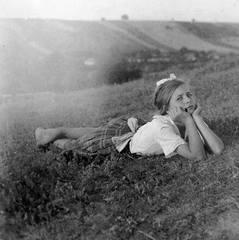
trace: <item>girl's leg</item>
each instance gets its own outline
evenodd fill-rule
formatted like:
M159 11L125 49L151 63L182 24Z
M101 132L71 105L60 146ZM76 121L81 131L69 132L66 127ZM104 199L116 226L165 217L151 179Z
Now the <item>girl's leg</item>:
M37 141L37 145L45 145L53 142L60 139L77 139L95 130L97 128L87 128L89 127L83 128L71 128L62 127L58 128L51 128L49 129L37 128L35 132L35 137Z

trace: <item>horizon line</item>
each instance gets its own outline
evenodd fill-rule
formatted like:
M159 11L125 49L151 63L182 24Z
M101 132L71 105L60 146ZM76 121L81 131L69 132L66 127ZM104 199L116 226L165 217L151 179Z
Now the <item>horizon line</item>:
M124 19L107 19L103 17L100 19L74 19L56 18L50 18L32 17L1 17L0 15L0 19L11 20L42 20L61 21L71 21L86 22L113 21L138 22L142 21L145 22L180 22L199 23L211 23L215 24L220 23L235 24L239 24L239 22L225 21L206 21L194 19L190 20L181 20L173 19L169 20L159 19L130 19L130 18L126 20Z

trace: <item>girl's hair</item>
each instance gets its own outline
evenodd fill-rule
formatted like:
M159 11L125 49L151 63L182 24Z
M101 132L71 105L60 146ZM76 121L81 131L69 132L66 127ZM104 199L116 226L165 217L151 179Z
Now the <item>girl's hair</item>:
M167 112L169 105L170 100L173 94L178 87L187 83L182 80L183 79L176 79L178 78L171 80L167 81L159 86L158 86L155 88L154 103L158 110L161 115L165 115Z

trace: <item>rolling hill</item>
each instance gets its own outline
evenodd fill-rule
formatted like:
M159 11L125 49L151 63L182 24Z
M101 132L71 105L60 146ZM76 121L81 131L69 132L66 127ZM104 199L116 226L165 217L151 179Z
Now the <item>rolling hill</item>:
M104 76L99 74L113 64L119 61L127 54L150 49L164 52L178 50L184 47L198 51L214 51L222 53L239 53L239 24L219 23L213 23L148 21L73 21L51 20L29 19L0 19L0 60L1 76L0 88L1 94L9 94L53 90L56 85L64 89L73 90L82 80L82 85L86 85L92 81L96 81Z

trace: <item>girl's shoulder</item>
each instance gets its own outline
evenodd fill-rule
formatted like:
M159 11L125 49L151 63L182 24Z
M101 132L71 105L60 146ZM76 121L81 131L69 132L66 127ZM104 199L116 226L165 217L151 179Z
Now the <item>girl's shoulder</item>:
M152 122L154 122L158 124L174 125L174 123L168 115L154 115L153 118Z

